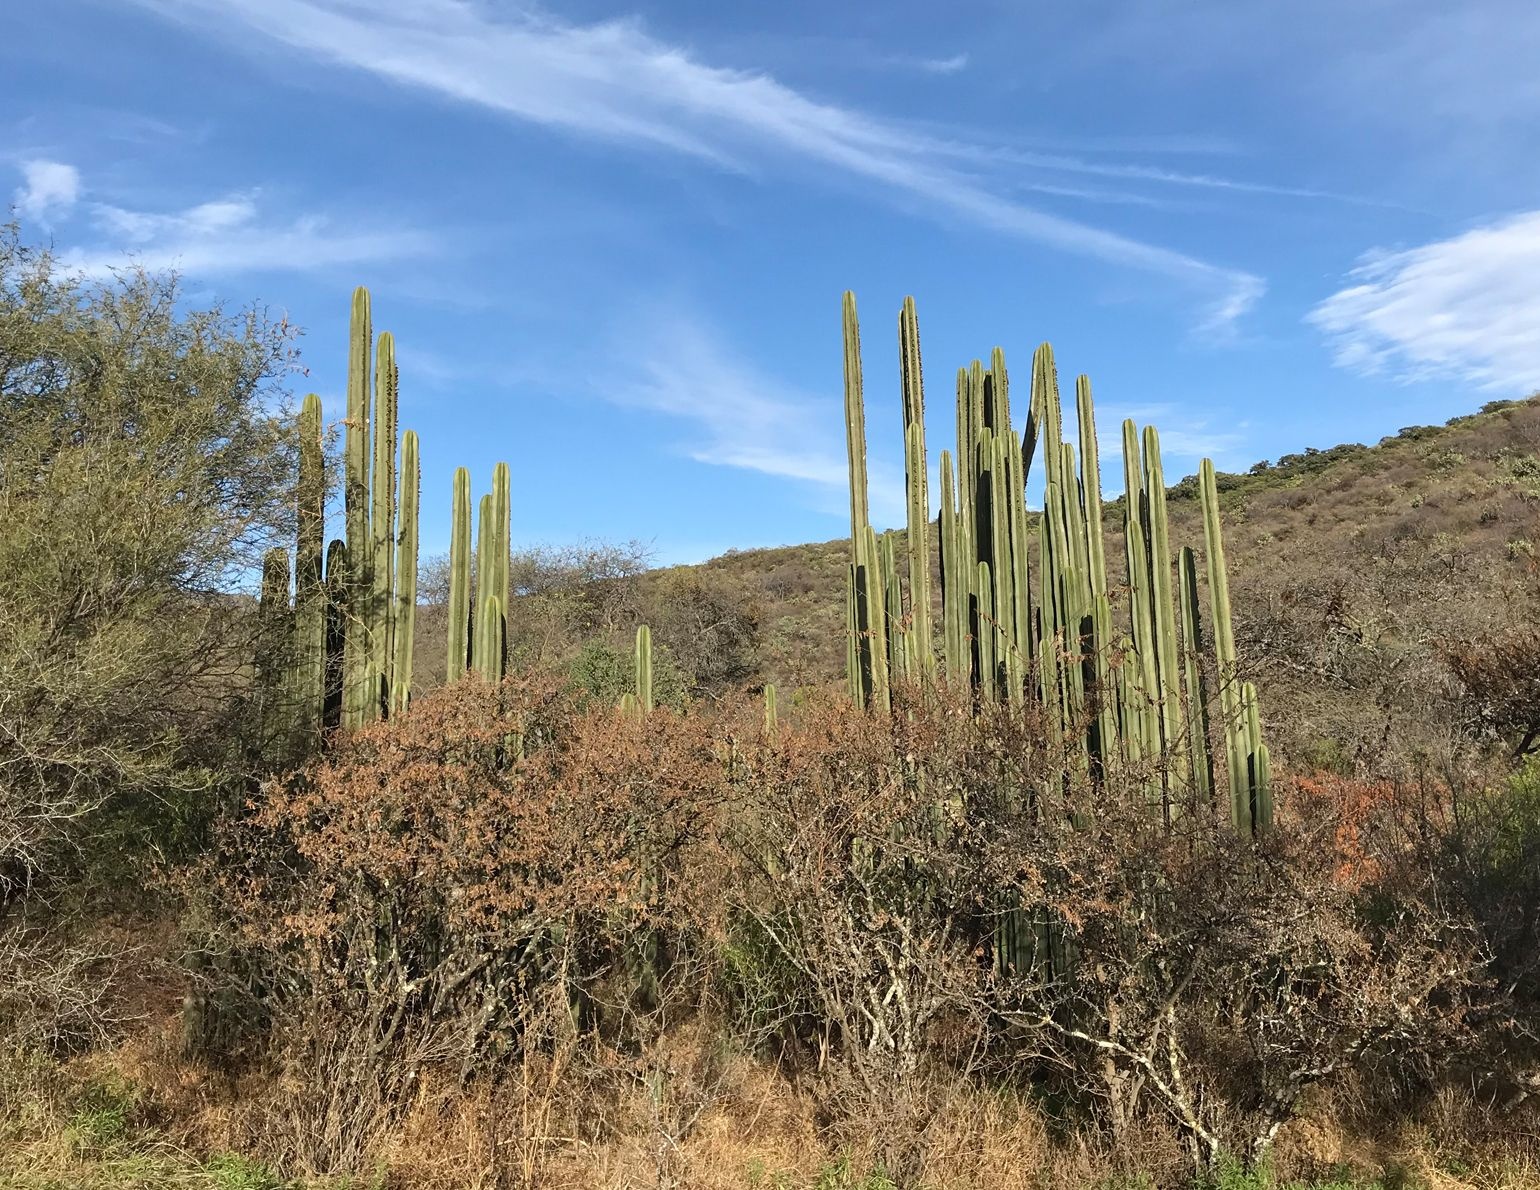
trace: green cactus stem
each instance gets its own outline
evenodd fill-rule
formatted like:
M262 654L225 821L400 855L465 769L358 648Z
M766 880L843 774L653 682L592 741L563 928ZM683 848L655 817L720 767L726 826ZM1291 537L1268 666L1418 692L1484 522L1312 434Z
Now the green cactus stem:
M905 297L900 314L900 351L907 505L907 553L910 607L906 653L912 667L911 680L932 679L936 669L931 627L932 601L929 538L929 503L922 371L917 316L913 298Z
M326 670L326 592L324 586L323 555L325 544L325 502L326 492L322 404L318 395L309 393L304 400L298 421L299 439L299 473L296 491L295 610L297 727L307 748L318 736L324 721Z
M447 650L446 680L453 681L466 673L470 663L471 601L471 499L469 471L460 466L454 471L450 555L450 571L448 605Z
M653 679L653 655L650 629L646 624L638 627L635 640L634 670L635 674L636 698L643 713L650 713L654 708Z
M373 459L370 477L371 499L371 533L370 594L367 605L367 636L370 648L370 704L365 713L368 719L378 718L393 702L391 695L393 649L395 520L396 516L396 433L399 385L392 334L383 331L377 338L374 377L374 415L371 427Z
M1213 465L1208 459L1200 464L1200 499L1204 518L1205 546L1222 728L1225 737L1228 780L1232 819L1237 830L1248 835L1255 831L1251 802L1250 744L1235 652L1216 480Z
M397 545L395 606L393 628L394 660L391 668L390 713L394 715L406 711L410 697L417 597L418 527L420 492L420 469L418 435L409 429L403 436L400 499L400 526Z
M348 573L344 583L343 726L356 729L367 720L370 654L367 601L372 590L370 537L369 432L371 322L370 299L367 290L360 286L354 292L350 331L344 459L344 493Z

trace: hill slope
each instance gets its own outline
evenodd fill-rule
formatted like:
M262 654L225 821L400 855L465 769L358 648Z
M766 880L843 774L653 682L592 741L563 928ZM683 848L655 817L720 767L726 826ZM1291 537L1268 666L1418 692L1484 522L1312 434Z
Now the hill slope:
M1540 531L1540 402L1540 397L1496 403L1442 426L1408 427L1372 446L1350 445L1293 455L1220 480L1238 643L1248 675L1257 681L1272 735L1283 755L1298 762L1374 771L1447 750L1456 714L1449 682L1436 653L1440 640L1478 637L1531 606ZM846 541L730 553L702 564L649 572L638 583L660 596L669 586L705 587L748 610L758 627L752 681L774 681L785 687L840 680L843 673ZM1169 491L1173 542L1201 545L1201 521L1193 478ZM1109 560L1121 557L1121 501L1108 506Z

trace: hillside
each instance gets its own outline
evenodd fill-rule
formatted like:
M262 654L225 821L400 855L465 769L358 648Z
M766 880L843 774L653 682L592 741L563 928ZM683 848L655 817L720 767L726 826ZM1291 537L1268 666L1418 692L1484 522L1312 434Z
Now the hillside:
M1479 636L1535 592L1536 545L1540 540L1540 398L1494 403L1442 426L1409 426L1371 446L1352 444L1288 455L1243 474L1220 474L1239 649L1262 694L1272 733L1284 754L1301 762L1374 771L1394 762L1387 743L1436 750L1452 719L1447 678L1435 655L1438 641ZM704 590L745 610L757 624L751 682L773 681L785 688L840 680L844 663L845 540L730 553L702 564L650 571L639 579L644 607L666 601L669 592ZM1173 541L1202 545L1195 479L1188 478L1169 490ZM1121 557L1121 500L1108 504L1109 562Z

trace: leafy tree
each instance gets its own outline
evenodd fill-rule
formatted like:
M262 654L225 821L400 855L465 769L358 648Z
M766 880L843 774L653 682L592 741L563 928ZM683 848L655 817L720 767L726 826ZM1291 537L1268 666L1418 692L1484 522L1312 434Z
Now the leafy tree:
M103 282L70 275L48 251L25 246L11 225L0 229L0 905L37 882L64 848L100 832L106 806L144 818L210 786L239 736L227 718L250 656L250 600L233 594L249 586L262 549L287 538L295 443L280 380L293 367L293 329L255 309L231 315L219 306L191 309L181 301L176 277L129 269Z

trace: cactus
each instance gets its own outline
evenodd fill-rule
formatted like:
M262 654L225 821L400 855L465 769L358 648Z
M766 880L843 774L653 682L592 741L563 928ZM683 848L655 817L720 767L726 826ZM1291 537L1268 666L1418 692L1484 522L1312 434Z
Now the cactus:
M260 750L264 758L277 763L285 757L290 726L291 696L288 679L291 673L292 619L289 600L290 572L288 552L275 547L264 554L258 611L257 658L256 672L261 736Z
M777 739L778 732L778 696L776 686L772 683L767 683L764 687L763 693L764 701L764 730L766 738L773 742Z
M500 601L494 594L481 601L480 610L476 627L478 640L477 655L477 673L484 680L494 684L500 682L503 676L504 623Z
M917 316L913 299L905 298L900 314L900 333L907 506L907 535L906 539L910 602L905 647L909 680L932 679L936 673L931 623L932 603L929 539L928 465L926 456L923 385ZM896 609L890 605L890 616Z
M402 439L402 479L400 495L400 527L397 544L395 607L392 628L393 661L391 671L389 714L396 715L406 711L409 701L412 672L417 592L418 519L420 492L420 470L418 438L415 432L408 429Z
M354 293L351 321L347 392L344 493L348 571L343 580L345 636L343 666L343 726L354 729L367 721L369 653L366 598L373 586L369 576L370 494L368 483L369 465L369 358L372 336L370 300L367 290L360 286Z
M322 725L327 729L341 726L343 721L343 685L347 612L347 585L349 581L350 569L345 541L334 539L329 543L326 556L324 623L325 649L323 709Z
M1183 545L1179 560L1180 586L1180 606L1186 703L1185 710L1189 740L1194 797L1197 802L1206 804L1212 793L1212 762L1209 747L1206 685L1202 668L1203 637L1198 598L1198 583L1195 557L1191 548Z
M370 704L366 712L368 719L378 718L384 709L393 705L392 686L394 598L394 564L396 497L396 431L399 385L392 334L384 332L378 336L374 377L375 399L372 433L373 459L370 476L371 496L371 554L367 630L370 649L369 670Z
M1108 583L1094 405L1090 380L1080 375L1075 384L1078 449L1063 440L1064 423L1052 348L1044 343L1033 354L1030 404L1023 433L1012 426L1008 372L1000 349L956 372L956 450L939 453L940 650L946 679L986 700L1036 700L1063 737L1067 768L1103 781L1113 769L1134 769L1150 782L1151 800L1167 816L1213 795L1202 626L1195 555L1186 547L1173 558L1159 439L1154 427L1123 426L1125 493L1123 504L1127 574L1127 634L1115 625L1114 606L1123 599ZM862 370L855 298L844 294L845 402L851 513L847 657L852 697L867 707L886 709L891 671L927 677L936 662L929 611L928 520L918 328L912 300L905 300L899 319L907 509L908 614L890 537L879 543L868 514ZM1253 689L1238 685L1211 463L1204 461L1205 552L1214 622L1212 638L1236 827L1247 832L1264 829L1271 816L1270 766ZM1044 477L1043 509L1033 526L1024 500L1027 479L1040 452Z
M446 680L452 681L464 675L470 663L471 589L471 511L470 478L466 468L460 467L454 472L448 610Z
M1212 464L1206 459L1200 467L1200 497L1204 520L1205 539L1222 728L1225 737L1229 792L1232 818L1237 830L1249 834L1254 830L1251 793L1251 752L1246 712L1243 702L1236 661L1215 476Z
M869 521L866 473L866 445L858 321L854 294L844 294L843 310L845 406L848 456L851 479L851 561L849 573L848 626L852 641L850 681L853 694L861 704L887 710L890 703L885 597L875 536Z
M296 491L295 612L295 667L296 727L304 737L315 737L324 723L326 656L326 595L323 583L323 552L325 544L325 486L322 403L315 393L305 397L298 421L299 437L299 473Z
M636 629L634 669L635 674L636 698L643 714L648 713L654 709L653 686L652 646L650 628L645 624Z
M353 294L349 347L343 481L345 540L330 542L322 569L326 492L321 401L314 393L305 398L298 420L299 442L293 608L287 642L288 731L303 751L314 745L327 727L355 728L384 715L400 713L409 701L415 628L420 482L419 441L411 430L400 441L402 481L398 487L397 440L399 385L393 338L387 331L374 340L369 292L361 286ZM451 650L455 642L455 625L451 623ZM501 484L506 499L506 467Z

